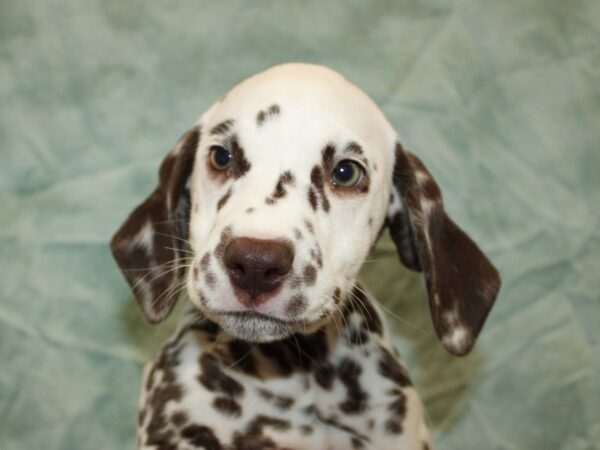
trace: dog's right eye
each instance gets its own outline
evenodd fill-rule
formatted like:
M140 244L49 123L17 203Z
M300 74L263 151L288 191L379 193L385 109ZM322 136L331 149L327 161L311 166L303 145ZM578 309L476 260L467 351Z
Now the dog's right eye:
M220 146L211 146L210 151L209 157L212 165L216 170L223 171L228 169L231 164L232 160L231 153L224 148Z

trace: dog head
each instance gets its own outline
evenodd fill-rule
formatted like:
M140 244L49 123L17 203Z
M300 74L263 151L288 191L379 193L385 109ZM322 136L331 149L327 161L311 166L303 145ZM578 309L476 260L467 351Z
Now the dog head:
M355 284L357 274L384 226L388 226L403 264L424 274L433 322L443 346L458 356L469 352L496 297L500 284L499 274L475 244L445 213L439 187L419 159L401 147L396 133L372 99L341 76L325 67L301 64L280 65L245 80L203 114L194 127L186 133L162 162L157 189L133 212L111 240L112 251L149 322L159 322L169 314L180 292L186 290L192 302L207 316L232 335L248 341L265 342L316 329L338 311Z

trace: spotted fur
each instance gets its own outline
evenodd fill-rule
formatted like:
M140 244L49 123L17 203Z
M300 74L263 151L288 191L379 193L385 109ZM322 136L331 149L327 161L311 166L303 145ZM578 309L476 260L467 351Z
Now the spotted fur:
M475 243L446 215L440 188L419 157L405 150L383 114L364 93L334 72L320 66L289 64L270 69L241 83L211 107L174 147L161 164L158 187L129 216L110 244L145 318L154 323L165 320L183 289L193 304L175 334L145 368L138 420L139 448L148 450L207 449L430 449L431 441L420 401L399 355L392 347L377 303L356 281L359 269L384 228L388 228L402 262L409 268L423 273L433 325L442 345L452 354L463 355L471 349L500 288L499 274ZM232 281L232 270L258 270L259 266L233 267L224 259L239 238L260 242L278 243L290 258L285 273L269 272L280 281L258 302L241 302L244 294ZM349 158L362 166L365 175L357 186L339 187L331 174L338 161ZM209 164L211 147L220 146L231 154L231 164L222 171ZM264 257L254 249L250 261ZM266 277L270 268L259 270Z

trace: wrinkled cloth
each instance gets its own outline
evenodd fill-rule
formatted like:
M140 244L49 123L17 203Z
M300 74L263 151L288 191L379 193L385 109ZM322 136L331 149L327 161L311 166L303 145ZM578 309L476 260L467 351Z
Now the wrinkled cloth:
M434 337L421 276L402 268L386 233L364 267L363 279L386 309L389 327L422 396L438 449L584 450L600 443L600 30L600 4L597 0L425 1L184 1L180 2L8 0L0 5L0 445L1 449L125 449L135 447L136 407L142 367L174 328L178 313L157 327L145 324L109 252L107 241L126 216L153 188L160 160L180 136L208 106L243 78L279 62L298 61L321 63L338 70L373 97L400 134L404 146L420 156L443 189L447 211L482 247L504 275L501 293L472 355L459 359L446 354Z

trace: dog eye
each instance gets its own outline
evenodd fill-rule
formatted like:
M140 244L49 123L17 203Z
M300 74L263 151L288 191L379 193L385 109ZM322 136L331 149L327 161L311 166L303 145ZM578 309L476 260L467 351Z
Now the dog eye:
M229 151L224 148L220 146L212 146L210 149L210 161L212 165L216 170L223 171L228 169L232 161L232 157Z
M353 187L357 185L362 179L364 175L364 168L358 163L351 160L342 160L334 167L332 174L332 182L334 186Z

